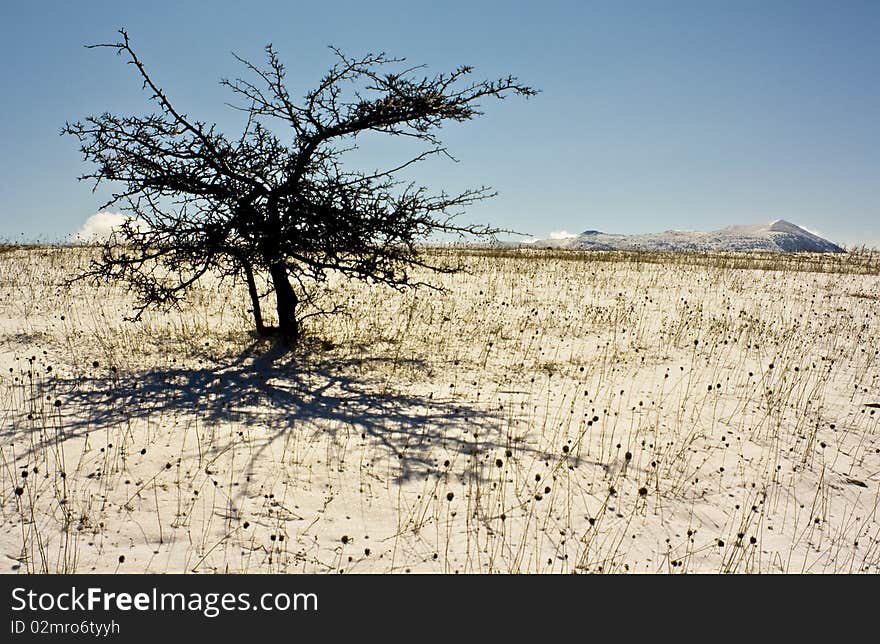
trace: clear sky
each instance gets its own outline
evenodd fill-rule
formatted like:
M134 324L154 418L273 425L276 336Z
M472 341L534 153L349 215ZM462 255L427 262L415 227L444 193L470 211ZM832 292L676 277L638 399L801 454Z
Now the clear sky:
M543 91L538 97L485 104L485 117L445 128L444 139L459 164L432 162L413 174L436 189L491 185L500 195L471 209L466 219L489 222L541 237L557 230L595 229L618 233L655 232L670 229L707 229L785 218L840 243L880 245L880 2L740 1L543 2L491 1L288 1L12 2L0 2L0 142L0 240L53 240L77 230L107 196L75 180L85 169L75 139L58 136L64 122L107 111L139 114L151 111L133 69L107 50L86 50L84 44L115 41L118 27L125 27L149 71L183 111L237 134L241 117L223 104L230 96L216 81L241 73L230 51L260 63L264 44L273 42L287 65L292 86L301 94L318 80L332 60L327 45L334 44L351 55L382 50L442 72L469 63L482 79L510 73ZM362 150L357 160L382 162L398 151L384 144Z

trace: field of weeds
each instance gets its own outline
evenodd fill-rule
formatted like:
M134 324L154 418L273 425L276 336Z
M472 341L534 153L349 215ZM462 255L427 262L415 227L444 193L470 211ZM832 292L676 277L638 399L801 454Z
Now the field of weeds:
M638 572L837 573L880 572L880 256L867 250L840 255L681 255L515 251L432 251L468 269L456 275L417 275L447 289L403 292L339 282L329 295L346 313L307 320L308 339L294 352L252 337L245 291L206 281L183 310L148 314L139 322L126 321L133 304L122 289L61 282L87 265L90 249L5 247L0 254L0 545L2 572L369 572L504 573Z

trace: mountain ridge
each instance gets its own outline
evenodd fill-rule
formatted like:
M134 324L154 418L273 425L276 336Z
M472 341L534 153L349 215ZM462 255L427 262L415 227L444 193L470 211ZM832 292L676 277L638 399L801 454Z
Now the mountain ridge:
M579 234L559 239L541 239L520 243L525 247L582 250L625 250L713 252L738 251L797 252L841 253L846 252L842 247L783 219L778 219L766 224L752 225L734 225L712 231L692 231L670 230L660 233L635 234L630 235L607 233L595 230L586 230Z

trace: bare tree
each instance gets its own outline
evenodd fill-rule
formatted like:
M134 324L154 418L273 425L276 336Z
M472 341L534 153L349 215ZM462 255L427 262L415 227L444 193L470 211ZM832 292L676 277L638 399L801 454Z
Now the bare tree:
M83 277L125 282L138 297L137 317L149 306L176 306L196 281L208 274L245 281L249 290L256 330L261 336L277 331L292 344L300 338L300 304L312 285L324 282L330 272L400 288L414 284L408 270L415 266L441 271L452 270L429 262L419 245L435 233L484 237L502 232L489 226L459 224L455 219L463 207L494 195L486 186L452 195L395 179L402 170L429 157L448 154L436 133L445 121L467 121L479 115L479 99L537 93L513 77L469 83L470 67L461 67L450 73L422 77L420 69L381 53L351 59L334 47L336 61L315 88L298 101L291 97L285 82L285 69L272 45L266 46L267 64L263 69L235 55L249 77L221 81L242 103L235 108L246 112L246 125L239 138L229 139L215 125L194 119L174 106L166 93L154 82L130 44L126 30L120 30L121 42L90 46L113 49L135 67L158 112L140 117L103 114L65 125L62 133L78 138L84 158L95 167L79 179L120 186L103 208L118 205L133 216L103 244L101 254ZM425 145L422 152L397 166L368 173L344 169L342 157L364 133L414 138ZM257 279L263 275L274 294L279 328L269 328L262 317ZM279 122L290 135L278 136Z

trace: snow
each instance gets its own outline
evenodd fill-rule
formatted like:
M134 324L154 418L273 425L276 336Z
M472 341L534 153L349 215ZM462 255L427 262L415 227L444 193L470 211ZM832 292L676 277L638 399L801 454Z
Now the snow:
M447 287L445 295L425 290L400 293L359 285L336 284L351 315L311 319L308 344L293 354L248 336L247 293L208 280L194 295L189 308L126 322L132 303L123 289L78 283L59 289L61 280L87 265L91 248L48 248L0 252L0 548L3 572L556 572L880 572L880 346L880 279L876 255L741 255L740 266L668 256L570 255L533 250L449 252L448 261L463 260L466 274L413 276Z
M737 225L710 232L672 230L661 233L630 235L609 234L589 229L577 236L565 237L551 235L549 239L529 242L538 247L561 248L583 250L645 250L652 251L735 252L758 251L785 252L845 252L841 247L785 220L778 220L762 225Z

